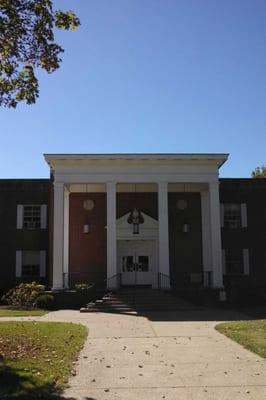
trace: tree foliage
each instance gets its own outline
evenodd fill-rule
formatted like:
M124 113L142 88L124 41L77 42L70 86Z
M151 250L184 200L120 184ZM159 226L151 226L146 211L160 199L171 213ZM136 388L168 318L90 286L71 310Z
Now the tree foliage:
M19 101L24 101L28 104L34 104L39 95L39 87L35 72L37 68L41 68L50 73L54 72L60 65L63 48L54 41L54 28L70 30L74 30L81 24L74 12L68 11L54 10L53 5L51 0L0 0L0 105L8 107L16 107Z
M266 178L266 166L262 165L264 166L258 167L257 167L253 170L251 175L253 179L254 178Z

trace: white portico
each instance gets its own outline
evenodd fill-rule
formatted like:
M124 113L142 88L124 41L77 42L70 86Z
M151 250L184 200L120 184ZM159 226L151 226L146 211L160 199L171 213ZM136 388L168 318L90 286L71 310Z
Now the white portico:
M53 290L60 290L67 287L67 283L64 278L69 272L69 195L73 192L106 192L106 263L107 285L112 288L118 285L117 274L122 274L122 283L129 284L133 282L139 284L151 284L154 288L158 286L158 274L164 277L162 286L169 287L170 283L168 194L173 191L182 192L184 186L187 191L199 192L201 197L202 239L202 261L203 271L212 272L212 288L219 288L223 287L220 217L219 184L219 168L227 159L227 154L84 154L46 154L45 159L50 166L54 180L53 245ZM117 193L124 192L130 193L150 191L157 193L158 219L152 218L141 211L145 219L138 235L132 233L132 227L129 223L129 214L117 219Z

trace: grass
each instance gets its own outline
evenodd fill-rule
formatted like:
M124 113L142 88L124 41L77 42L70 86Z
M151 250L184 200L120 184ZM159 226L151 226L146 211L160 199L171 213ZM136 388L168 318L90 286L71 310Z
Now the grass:
M3 317L12 317L31 316L41 316L45 315L48 311L39 309L34 309L30 310L26 309L20 309L5 307L0 307L0 318Z
M237 322L223 323L216 326L217 330L230 338L240 344L247 349L257 354L262 357L266 358L266 319L262 320L242 321Z
M32 321L28 322L0 322L0 398L17 399L41 398L43 399L56 398L61 392L71 373L72 367L87 336L87 328L81 325L70 323L36 322Z

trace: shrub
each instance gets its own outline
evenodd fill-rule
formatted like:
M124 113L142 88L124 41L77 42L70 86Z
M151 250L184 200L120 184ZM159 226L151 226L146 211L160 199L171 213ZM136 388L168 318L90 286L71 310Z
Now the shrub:
M93 286L92 284L80 283L79 284L75 284L74 289L79 292L87 291L88 290Z
M35 282L30 282L32 283L22 283L18 285L14 288L9 290L2 298L3 299L1 300L10 305L16 306L20 306L33 307L36 300L40 294L44 292L45 288L44 285L41 285Z
M53 308L54 306L54 296L50 294L42 294L38 296L34 304L37 308L45 309L49 310Z

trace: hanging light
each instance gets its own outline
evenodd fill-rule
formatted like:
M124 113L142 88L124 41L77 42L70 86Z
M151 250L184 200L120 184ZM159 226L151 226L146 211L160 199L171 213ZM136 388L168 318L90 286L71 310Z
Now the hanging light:
M183 224L182 225L182 232L184 233L188 233L190 230L190 226L187 220L184 220Z
M84 234L88 234L90 231L90 226L88 221L88 217L86 217L85 223L83 225L83 232ZM88 205L90 200L88 199L83 202L83 206L86 211L90 210L94 207L91 208L88 207ZM86 191L87 195L89 193L88 189L88 185L86 185ZM93 205L94 206L94 204L92 201Z
M140 211L136 208L134 208L131 212L129 216L127 221L128 223L133 225L133 234L139 234L139 225L144 223L144 219Z

